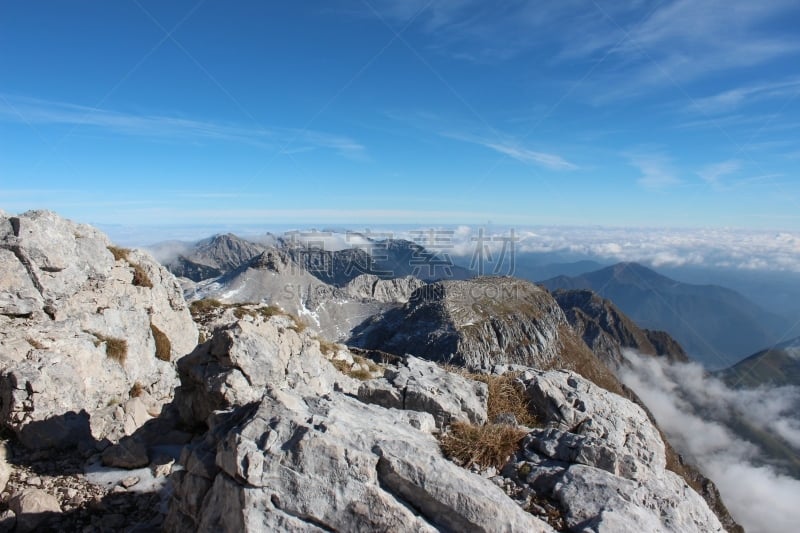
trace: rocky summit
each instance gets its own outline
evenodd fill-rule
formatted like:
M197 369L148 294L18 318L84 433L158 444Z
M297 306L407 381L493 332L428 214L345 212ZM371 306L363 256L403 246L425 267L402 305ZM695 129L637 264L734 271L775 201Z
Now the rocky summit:
M682 465L650 416L619 383L606 365L611 349L647 341L657 356L663 347L610 308L557 297L535 285L508 277L426 283L412 277L389 279L364 274L336 287L310 275L287 251L267 246L255 251L228 237L208 241L209 253L190 256L194 263L221 270L253 252L243 264L211 280L188 284L189 306L176 278L144 252L116 247L102 233L41 210L0 219L0 416L6 439L0 453L0 531L265 531L706 532L739 531L710 482ZM297 298L280 297L284 285L307 290ZM349 339L349 346L335 342L337 331Z

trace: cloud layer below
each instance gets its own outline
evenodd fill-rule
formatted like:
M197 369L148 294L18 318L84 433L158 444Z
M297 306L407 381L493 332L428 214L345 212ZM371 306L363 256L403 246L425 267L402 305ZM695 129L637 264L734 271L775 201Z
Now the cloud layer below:
M789 387L749 390L733 390L717 379L707 377L702 367L696 364L675 364L627 351L625 355L630 365L619 372L620 380L634 390L649 408L673 445L716 483L732 515L751 533L794 530L800 521L800 480L793 478L766 464L758 447L736 435L729 425L730 417L737 417L771 435L779 436L800 454L800 419L797 414L800 406L800 387Z

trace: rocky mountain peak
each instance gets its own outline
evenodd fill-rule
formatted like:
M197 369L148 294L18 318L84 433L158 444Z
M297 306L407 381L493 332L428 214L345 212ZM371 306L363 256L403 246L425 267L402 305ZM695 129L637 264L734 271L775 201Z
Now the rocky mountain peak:
M0 484L9 486L9 498L0 498L0 524L16 521L18 531L105 529L188 531L552 531L591 528L596 531L723 531L723 523L704 500L670 465L676 459L646 411L624 397L626 392L581 339L552 295L541 287L514 278L492 277L427 284L412 277L389 279L363 274L341 288L326 284L299 265L288 250L267 247L223 276L196 284L194 296L220 296L192 304L205 333L201 343L176 279L144 252L116 247L101 233L42 211L0 219L0 421L13 435L13 467L2 461L5 449L0 445ZM625 317L590 294L575 294L574 310L622 336ZM344 328L366 319L351 341L364 350L333 343L322 324ZM43 449L78 446L67 467ZM231 251L239 245L227 236L217 236L208 246ZM728 529L737 530L720 503L714 507ZM161 484L165 491L134 499Z

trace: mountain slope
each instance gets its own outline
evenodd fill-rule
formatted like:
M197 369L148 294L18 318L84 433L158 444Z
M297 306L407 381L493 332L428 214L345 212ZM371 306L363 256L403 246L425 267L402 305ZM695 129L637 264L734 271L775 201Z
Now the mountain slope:
M691 285L672 280L636 263L620 263L610 267L576 277L559 276L541 283L550 290L565 289L590 289L611 301L643 328L665 330L677 340L693 358L711 369L728 366L761 347L773 343L785 320L765 311L733 290L711 285Z
M406 354L474 369L490 370L496 365L522 365L545 369L566 368L576 371L603 387L621 393L621 388L609 369L597 359L571 328L559 306L548 292L529 282L512 278L483 277L465 281L446 281L430 284L414 292L407 304L389 310L367 321L355 329L349 343L360 348L378 350L402 356Z
M561 290L554 291L553 295L573 328L598 357L612 369L623 363L622 349L627 348L633 349L642 354L654 356L666 356L670 361L688 362L688 358L680 345L665 332L641 329L610 301L589 290Z
M760 351L733 366L718 373L718 376L730 386L736 388L748 388L762 386L776 386L793 385L800 386L800 337L791 340Z

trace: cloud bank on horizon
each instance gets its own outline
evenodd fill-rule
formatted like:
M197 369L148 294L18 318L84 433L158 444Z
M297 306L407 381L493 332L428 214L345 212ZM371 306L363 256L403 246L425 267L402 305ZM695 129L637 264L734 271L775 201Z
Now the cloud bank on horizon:
M469 258L480 250L496 255L503 253L503 247L509 253L512 239L514 254L549 254L553 263L590 259L601 263L638 262L655 268L695 267L757 271L779 271L800 273L800 233L753 230L711 229L606 228L596 227L557 227L516 228L493 226L443 226L432 228L386 227L382 228L323 231L298 227L287 232L286 228L269 230L255 226L242 226L225 229L205 226L177 228L161 237L183 240L183 243L173 242L157 245L161 255L185 249L186 243L228 230L242 237L263 242L270 230L269 243L277 234L332 251L355 247L370 251L369 241L390 238L410 240L431 250L457 258ZM126 244L154 247L153 229L103 227L114 239Z

